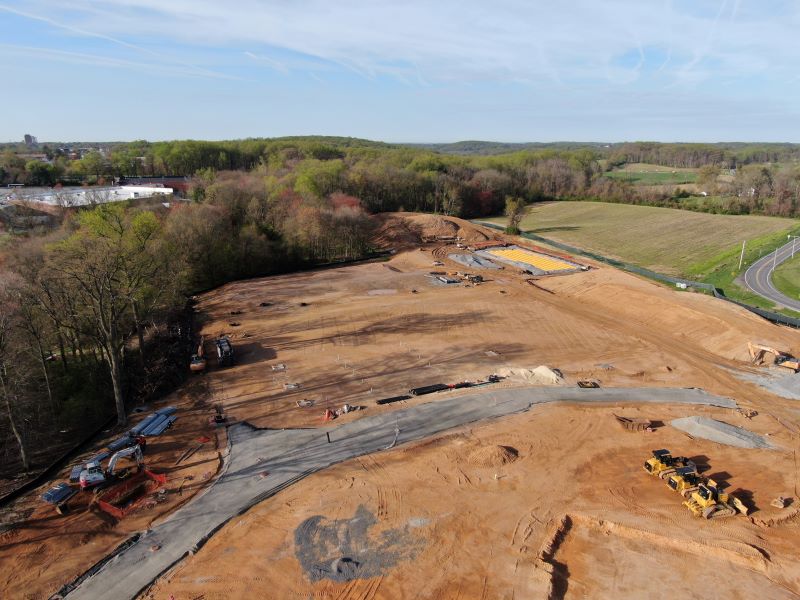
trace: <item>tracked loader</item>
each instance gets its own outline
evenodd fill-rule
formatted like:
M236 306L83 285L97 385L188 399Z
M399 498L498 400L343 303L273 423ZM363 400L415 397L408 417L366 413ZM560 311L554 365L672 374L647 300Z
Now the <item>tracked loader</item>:
M689 466L694 466L694 463L685 457L673 457L668 449L662 449L652 451L653 457L644 462L643 468L650 474L658 477L664 479L673 474L677 468Z
M741 501L729 494L720 490L718 484L714 481L709 479L699 484L697 490L693 491L688 500L683 503L695 516L707 519L729 517L734 516L738 513L747 514L748 510Z
M696 466L693 465L689 466L677 468L674 473L667 478L667 485L672 489L680 494L685 498L689 498L693 492L695 492L704 479L698 474Z

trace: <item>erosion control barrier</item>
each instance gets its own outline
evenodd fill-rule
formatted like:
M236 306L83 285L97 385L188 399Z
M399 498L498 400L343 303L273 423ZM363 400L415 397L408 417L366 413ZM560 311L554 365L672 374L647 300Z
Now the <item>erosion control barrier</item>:
M671 276L659 273L631 264L577 248L530 233L522 232L520 237L543 243L575 255L586 257L595 261L607 264L611 266L655 280L703 290L712 294L717 298L737 305L761 317L774 323L800 328L800 319L791 317L778 313L753 306L727 297L723 290L710 284ZM497 224L476 220L472 223L493 229L504 231L504 227Z

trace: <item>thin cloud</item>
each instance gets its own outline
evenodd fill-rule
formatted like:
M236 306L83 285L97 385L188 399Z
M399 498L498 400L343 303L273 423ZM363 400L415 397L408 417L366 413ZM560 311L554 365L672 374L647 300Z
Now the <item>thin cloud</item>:
M127 42L124 40L78 27L47 17L20 10L4 4L0 4L0 10L32 20L42 22L57 28L62 29L81 36L99 39L113 43L122 47L152 56L160 60L167 59L164 55L149 49ZM184 74L190 74L216 78L233 79L233 77L196 66L192 64L173 60L171 62L189 69L192 73L187 72Z
M0 43L0 48L19 56L25 56L37 59L54 60L65 63L107 68L119 68L133 70L150 74L155 72L170 75L199 76L194 72L188 72L178 67L166 64L156 65L152 63L134 61L107 56L42 47Z
M798 21L796 12L770 21L766 13L757 21L740 22L742 2L722 2L709 12L699 5L689 10L631 0L618 0L605 3L583 0L566 3L522 3L504 0L495 3L411 0L402 4L387 1L332 3L321 0L299 0L291 3L243 0L234 6L209 0L108 0L102 5L76 0L70 4L69 18L76 30L101 27L118 35L128 31L139 38L177 38L186 44L222 48L243 46L254 55L265 56L258 46L278 48L339 65L371 80L384 74L409 81L536 81L543 77L562 82L602 81L607 65L616 57L642 47L668 47L668 55L657 71L666 83L706 77L702 61L725 56L714 69L720 75L745 77L736 60L752 53L769 58L783 69L790 69L800 58L800 49L791 41ZM33 0L50 14L63 14L60 3L50 0ZM773 33L756 37L751 31L764 25Z

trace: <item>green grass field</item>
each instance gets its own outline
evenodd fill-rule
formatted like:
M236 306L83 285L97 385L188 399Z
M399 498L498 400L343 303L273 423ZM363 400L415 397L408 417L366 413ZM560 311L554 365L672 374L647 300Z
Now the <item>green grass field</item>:
M658 165L639 163L625 165L621 168L606 172L605 176L613 179L627 181L635 185L674 185L694 183L697 181L697 172L692 169L675 169Z
M563 202L533 204L520 226L522 230L660 272L707 282L724 289L729 296L766 308L772 308L771 304L733 284L739 274L738 265L742 241L747 240L744 269L759 257L785 242L787 233L800 230L800 221L773 217L718 215L663 208L592 202ZM505 225L503 217L491 220Z
M777 267L773 274L773 283L777 289L787 296L794 299L800 299L800 252L798 252L793 259L788 260Z

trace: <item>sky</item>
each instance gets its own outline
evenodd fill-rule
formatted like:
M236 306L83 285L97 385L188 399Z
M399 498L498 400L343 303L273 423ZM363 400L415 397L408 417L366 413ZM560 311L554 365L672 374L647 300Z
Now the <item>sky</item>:
M448 142L462 140L525 141L800 141L800 2L764 0L482 0L23 0L0 0L0 141L20 141L27 132L49 141L104 141L184 139L230 139L292 135L341 135L395 142Z

